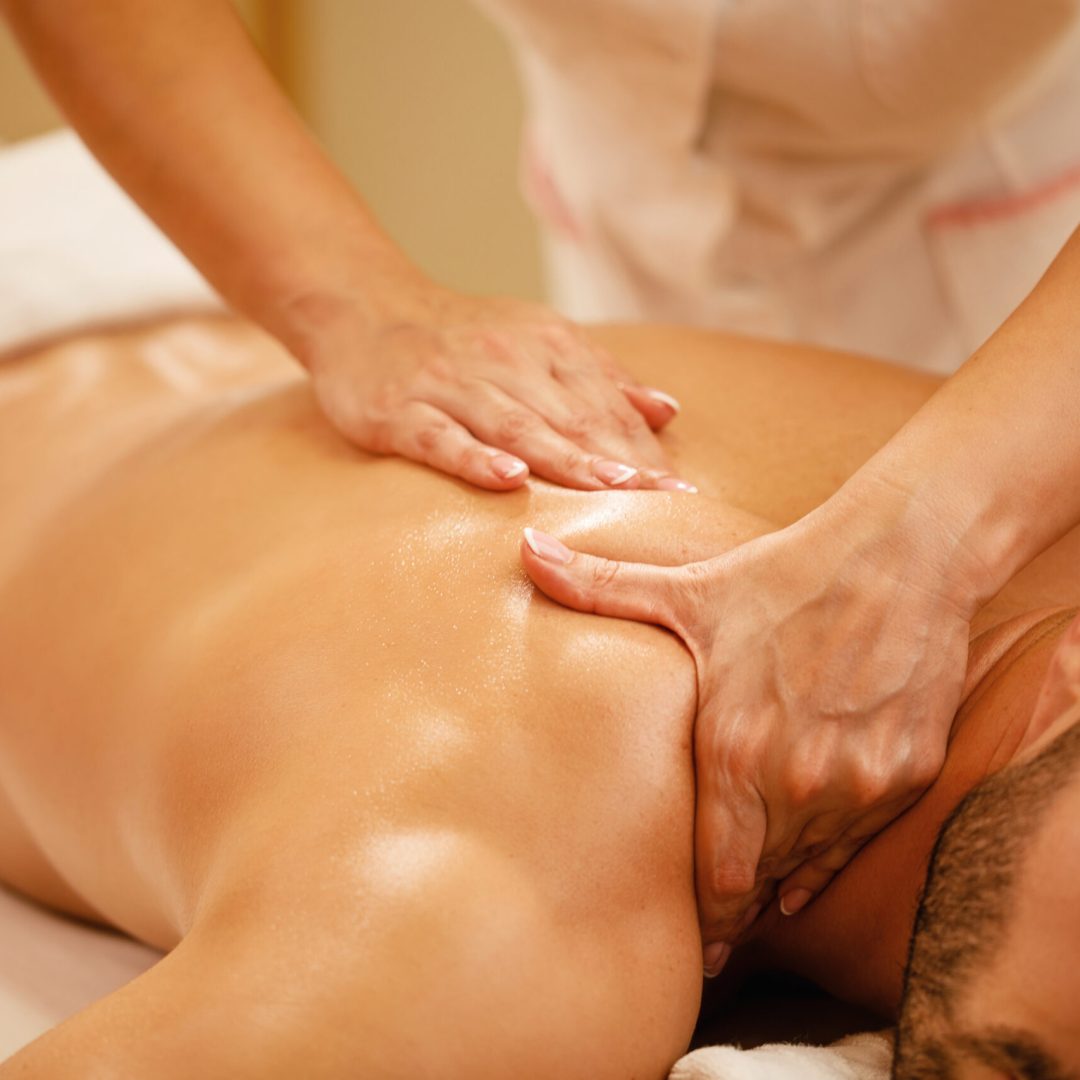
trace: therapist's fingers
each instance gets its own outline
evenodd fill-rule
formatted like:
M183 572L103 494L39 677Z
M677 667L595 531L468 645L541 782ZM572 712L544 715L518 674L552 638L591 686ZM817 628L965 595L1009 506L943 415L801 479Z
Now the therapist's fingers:
M630 382L620 382L619 387L629 401L641 415L652 430L658 430L665 426L679 413L681 406L677 399L659 389Z
M521 548L523 564L530 577L540 590L557 602L580 611L662 625L685 637L685 594L681 579L685 568L673 568L611 560L573 551L556 538L531 528L526 528Z
M525 404L547 422L552 429L583 450L610 460L625 461L637 467L642 478L654 470L666 474L670 472L670 461L645 420L613 382L594 369L574 370L565 383L556 376L546 381L533 379L531 385L522 372L504 377L498 387L516 400Z
M625 461L609 459L583 449L551 427L544 417L499 387L481 379L470 384L468 397L461 398L450 389L434 387L426 391L425 399L445 412L485 444L497 447L526 463L533 475L568 487L586 490L633 490L641 485L639 470Z
M724 774L711 767L696 749L697 767L697 807L695 823L695 876L703 945L703 967L707 976L714 976L721 970L730 953L732 943L744 929L762 891L758 870L767 823L765 804L755 792L733 790Z
M785 915L792 916L804 909L826 889L833 879L851 860L866 843L868 837L846 836L822 854L803 864L787 877L777 890L780 910Z
M528 466L519 458L486 445L475 438L462 426L435 407L419 402L408 404L398 415L397 423L386 431L386 443L378 448L429 466L482 488L499 491L512 489L524 483L529 474Z
M853 821L837 838L822 851L817 851L789 873L777 888L782 914L793 915L802 910L823 892L839 872L843 870L870 840L889 825L914 801L906 798L885 804Z
M772 753L763 712L733 709L728 699L739 696L735 673L723 673L718 684L702 683L699 671L699 708L694 728L695 801L695 878L706 974L715 974L730 947L745 927L748 916L773 876L771 866L763 858L773 808L766 798L760 761ZM714 629L705 636L715 651L718 640Z
M550 347L549 356L553 377L582 400L604 405L612 409L615 431L627 425L634 427L633 418L619 406L628 404L645 420L649 431L635 438L650 456L640 458L642 464L661 465L654 455L664 453L650 433L671 421L679 411L679 401L662 391L642 385L619 365L610 352L592 341L583 342L556 330L549 330L547 336Z
M553 423L571 437L580 436L584 440L600 440L606 452L624 456L643 467L670 469L670 461L654 432L674 418L678 411L678 403L668 395L639 386L618 370L614 364L582 366L555 362L552 366L553 380L563 393L566 404L562 411L577 426L584 424L586 430L576 431L561 428L558 416L552 419Z
M681 410L681 404L675 397L658 388L643 384L621 367L607 351L601 350L607 376L611 379L631 404L642 416L652 431L661 429L677 416Z
M594 344L593 349L605 377L613 382L645 420L651 430L658 430L674 419L681 409L679 401L671 395L655 387L644 385L622 367L610 352Z

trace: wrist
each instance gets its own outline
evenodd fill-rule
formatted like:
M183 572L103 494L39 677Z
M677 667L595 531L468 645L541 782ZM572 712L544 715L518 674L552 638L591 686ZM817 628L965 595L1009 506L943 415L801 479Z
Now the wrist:
M808 518L808 524L827 533L841 548L844 558L872 568L872 572L919 586L968 619L1008 580L1013 531L993 522L986 508L966 496L958 497L928 482L913 482L864 467Z
M343 245L344 250L328 252L325 246L312 244L310 250L321 251L317 263L309 264L297 259L271 275L263 293L269 297L267 309L259 320L309 371L319 364L337 340L355 342L391 323L423 319L425 310L432 308L441 289L390 242L374 244L369 236L363 244Z
M313 275L284 289L274 304L271 331L304 367L312 371L334 353L334 342L355 342L378 333L380 328L397 323L423 320L434 306L438 287L403 257L366 264L363 274L351 269L335 273Z

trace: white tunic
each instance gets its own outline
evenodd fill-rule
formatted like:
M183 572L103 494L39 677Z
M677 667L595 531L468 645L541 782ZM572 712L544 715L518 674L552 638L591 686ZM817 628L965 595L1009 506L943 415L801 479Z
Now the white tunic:
M478 0L503 26L516 47L530 108L523 160L526 193L543 224L555 303L576 319L646 319L695 323L867 352L939 371L951 371L985 339L1027 292L1080 220L1080 0Z

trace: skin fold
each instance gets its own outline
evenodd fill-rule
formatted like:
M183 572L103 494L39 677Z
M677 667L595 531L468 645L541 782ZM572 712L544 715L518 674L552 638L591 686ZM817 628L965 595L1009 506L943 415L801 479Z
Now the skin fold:
M149 973L55 1029L0 1068L0 1077L84 1075L661 1077L686 1046L701 1003L701 955L692 866L694 665L677 637L653 626L576 614L537 594L517 561L522 526L533 525L607 558L675 564L712 555L795 520L823 501L934 392L935 379L847 356L666 328L597 329L595 339L643 382L662 376L685 410L664 444L680 472L703 492L576 492L533 481L516 494L487 495L401 459L367 457L331 430L283 349L248 325L226 318L184 318L76 338L5 360L0 370L0 687L0 878L49 905L107 923L172 952ZM937 822L963 791L1020 745L1059 630L1025 643L1037 611L1080 604L1074 573L1080 538L1071 533L1023 572L976 616L967 690L945 772L923 801L864 850L817 903L791 920L767 910L754 930L746 955L798 969L855 1001L892 1009L914 901Z

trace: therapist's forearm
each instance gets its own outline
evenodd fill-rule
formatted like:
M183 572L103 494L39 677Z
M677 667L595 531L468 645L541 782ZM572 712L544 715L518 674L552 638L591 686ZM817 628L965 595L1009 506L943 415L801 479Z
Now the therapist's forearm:
M1080 521L1080 229L1073 235L1037 287L997 332L961 368L892 440L850 480L842 497L878 499L906 509L896 513L902 545L917 553L918 560L959 581L964 600L975 606L992 596L1022 567ZM927 534L905 545L917 530Z
M339 301L376 319L384 297L394 295L396 283L420 275L382 233L355 192L309 134L263 64L226 0L110 0L106 4L73 0L0 0L0 7L47 87L92 151L233 306L254 319L302 355L307 329Z

